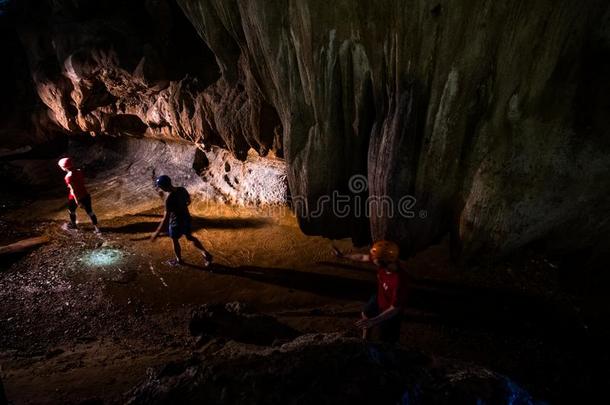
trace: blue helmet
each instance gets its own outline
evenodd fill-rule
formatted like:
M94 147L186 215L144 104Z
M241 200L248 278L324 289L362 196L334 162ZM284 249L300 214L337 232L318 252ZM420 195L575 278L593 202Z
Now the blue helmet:
M161 175L156 179L156 183L157 187L162 188L167 188L171 186L172 185L170 177L166 175Z

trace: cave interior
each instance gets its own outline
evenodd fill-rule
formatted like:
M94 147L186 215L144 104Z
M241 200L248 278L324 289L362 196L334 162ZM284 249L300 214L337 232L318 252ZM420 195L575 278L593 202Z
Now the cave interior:
M594 403L609 382L610 296L607 292L610 247L610 5L604 0L575 1L333 0L0 0L0 182L0 404L212 403L309 404L333 403L412 404L521 404ZM364 341L357 322L369 297L384 285L373 247L381 240L395 243L402 292L397 342L387 342L380 326ZM172 221L159 227L170 204L159 176L170 176L173 189L184 187L190 196L188 231L211 255L209 259L183 238L181 262L175 260ZM66 175L84 178L87 193L78 191ZM74 229L68 206L77 203ZM68 156L71 162L64 172L57 162Z

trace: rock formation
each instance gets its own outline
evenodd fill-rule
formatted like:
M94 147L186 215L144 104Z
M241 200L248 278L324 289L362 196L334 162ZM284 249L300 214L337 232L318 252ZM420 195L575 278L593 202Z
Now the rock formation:
M7 405L8 403L8 401L5 395L4 388L1 378L0 381L0 405Z
M274 147L280 153L278 120L273 114L260 112L273 111L261 98L247 97L242 82L237 80L230 83L220 76L213 55L197 35L174 1L110 1L98 4L85 1L21 2L14 16L28 59L37 94L48 108L51 119L63 130L72 133L147 136L169 139L181 139L208 145L214 144L230 149L239 159L245 159L248 149L253 148L263 156Z
M239 302L223 304L205 304L193 313L189 326L189 330L193 336L199 336L199 343L215 338L225 339L250 344L269 346L275 343L289 341L299 336L298 332L290 327L281 323L274 316L248 311L244 304Z
M358 242L381 238L395 238L409 255L450 234L455 253L467 258L504 255L536 241L557 252L593 246L601 252L609 239L610 142L606 136L609 126L610 8L604 0L549 2L545 0L473 1L386 0L379 2L351 0L214 0L68 1L23 1L13 14L39 98L47 105L53 123L65 132L159 137L222 146L243 161L251 148L264 157L270 150L287 159L289 190L303 231L333 237L353 236ZM349 210L335 208L331 196L346 196ZM354 187L354 175L368 179L367 187ZM363 214L373 201L370 219Z
M371 214L370 227L372 238L395 237L410 252L419 250L450 231L457 252L466 257L504 254L536 240L551 240L555 249L590 245L608 234L609 226L605 218L610 207L607 196L610 189L608 119L610 83L605 77L610 65L609 5L602 1L567 1L556 4L542 0L497 2L417 1L390 0L379 2L340 0L331 2L278 0L266 1L179 0L183 10L216 56L224 77L246 77L249 89L261 90L266 100L277 109L284 131L284 147L292 198L302 196L313 206L319 197L343 190L353 174L367 175L370 197L389 196L395 204L408 194L417 200L408 215L389 215L387 210ZM301 215L303 231L330 235L360 232L352 217L342 221L327 208L321 217Z
M335 334L303 335L279 347L265 348L231 342L219 348L211 345L200 359L169 364L157 373L151 372L146 380L127 394L125 402L131 404L201 403L202 402L230 404L329 404L334 403L417 404L468 404L479 403L532 405L536 403L529 394L512 381L485 368L437 359L433 359L419 353L399 348L363 344L359 339L342 337Z

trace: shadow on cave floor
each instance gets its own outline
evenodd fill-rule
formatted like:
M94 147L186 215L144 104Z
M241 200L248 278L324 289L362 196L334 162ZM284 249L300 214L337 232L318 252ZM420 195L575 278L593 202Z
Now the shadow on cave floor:
M515 290L508 290L496 287L478 287L466 285L457 281L452 282L416 276L407 271L410 285L408 307L427 314L426 316L409 314L408 320L441 323L483 330L495 330L507 334L526 334L534 332L553 336L558 333L567 334L576 338L584 336L583 321L574 312L566 311L567 308L557 308L557 304L549 301L540 296ZM371 269L349 263L325 261L318 264L354 271L371 273ZM370 283L369 292L374 288L374 283Z
M419 281L412 278L409 294L408 311L405 319L410 322L430 323L448 325L453 327L487 331L507 335L530 335L534 333L551 337L560 335L566 338L581 339L585 337L582 321L575 315L558 309L544 300L537 297L521 293L495 289L467 287L456 283L438 282L431 280ZM334 275L291 269L246 266L230 267L218 264L207 267L187 262L186 267L216 274L227 275L287 288L294 291L303 291L335 299L355 301L365 301L376 289L374 280L361 280L349 278L346 274ZM341 266L371 273L369 269L337 263ZM348 313L358 316L359 310Z
M262 218L252 218L208 217L192 217L192 231L195 232L202 229L229 229L252 228L261 228L269 224L269 220ZM156 222L149 221L143 222L133 222L123 225L114 227L106 226L102 226L101 229L104 232L129 234L148 233L154 232L158 226L162 216L157 214L137 214L135 215L130 215L129 218L146 217L159 218Z
M218 264L212 264L211 269L200 266L189 264L190 267L225 275L242 278L295 290L313 293L322 296L342 300L361 301L371 294L375 287L374 282L327 274L301 271L293 269L269 268L250 266L229 267Z

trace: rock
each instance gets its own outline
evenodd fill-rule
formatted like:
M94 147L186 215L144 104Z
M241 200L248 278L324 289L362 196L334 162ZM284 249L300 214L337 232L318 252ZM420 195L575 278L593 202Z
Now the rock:
M199 151L197 156L205 156L206 165L198 165L200 175L204 180L207 188L212 188L216 199L226 203L241 205L264 206L286 204L288 200L288 191L286 175L286 166L283 160L271 156L261 157L251 150L242 162L225 149L213 147L206 151Z
M64 350L59 348L55 348L57 349L51 349L46 352L45 357L46 359L50 359L54 357L58 356L64 353Z
M0 405L8 405L9 403L5 393L4 387L1 376L0 378ZM0 370L1 372L1 368Z
M606 196L610 188L610 142L607 137L610 81L604 76L610 65L610 6L605 1L567 2L557 5L540 0L524 3L520 0L490 4L482 2L429 5L427 1L374 3L345 0L325 2L178 0L185 13L216 56L224 77L245 77L254 98L262 96L276 110L282 124L284 152L288 165L288 178L293 201L305 201L310 209L297 212L304 232L334 237L350 236L366 240L369 224L355 213L357 202L352 203L351 215L341 215L328 203L318 211L320 198L336 192L354 197L348 190L349 179L358 174L369 179L364 198L389 198L394 209L374 209L369 222L372 239L389 238L398 240L406 253L417 252L450 232L455 253L465 258L498 257L539 239L546 239L549 251L578 250L609 234L610 226L604 216L610 207Z
M204 337L196 344L202 345L212 338L223 338L251 344L269 346L278 340L290 340L299 335L297 331L279 322L272 316L254 313L246 313L243 304L235 302L227 304L208 304L204 305L193 313L189 326L190 333L194 336L200 336Z
M181 142L159 142L148 138L138 139L126 138L100 139L94 145L78 142L71 142L70 152L75 158L79 166L84 168L86 175L99 173L98 167L105 170L106 175L115 177L120 180L106 188L103 193L94 196L96 203L107 207L116 205L129 208L133 214L142 211L146 207L153 208L163 201L154 184L154 179L161 174L170 175L174 184L186 187L191 194L194 202L203 202L214 201L238 205L263 206L286 204L288 191L286 182L285 163L277 158L263 157L250 153L244 162L232 156L228 151L218 147L212 147L203 150ZM228 184L218 173L227 174L230 180ZM133 186L125 189L123 183L128 183ZM230 170L225 172L225 164L230 165ZM61 184L61 176L56 183Z
M264 155L271 150L281 151L281 144L277 141L279 121L272 108L252 91L246 94L243 76L229 80L220 74L214 55L201 40L173 0L125 2L114 0L95 7L87 1L25 1L15 6L15 26L27 55L36 92L48 109L54 127L70 133L81 133L156 137L167 139L180 139L203 144L215 144L227 148L238 158L245 159L250 148Z
M46 236L40 236L36 237L33 237L21 240L11 244L4 246L0 246L0 256L9 254L13 254L28 251L40 246L49 242L49 238Z
M481 367L439 359L433 359L419 353L398 347L367 345L356 339L348 339L335 334L327 335L304 335L278 348L263 349L237 343L214 352L205 354L204 361L190 360L169 365L157 373L152 372L143 383L133 388L125 397L128 404L196 403L307 404L333 403L418 404L458 404L491 403L536 404L527 392L505 377Z

